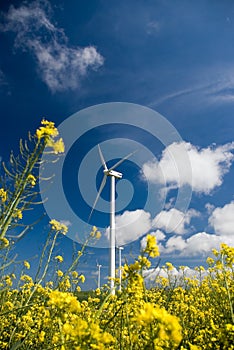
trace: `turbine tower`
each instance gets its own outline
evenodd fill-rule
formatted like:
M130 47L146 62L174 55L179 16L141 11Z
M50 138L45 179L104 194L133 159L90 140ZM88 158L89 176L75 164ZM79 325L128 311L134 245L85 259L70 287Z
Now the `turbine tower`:
M118 166L136 152L131 153L119 161L113 166L109 169L108 169L103 155L100 146L98 145L99 154L104 169L103 171L104 175L97 195L90 214L89 221L94 210L99 198L102 191L106 183L107 177L108 175L111 179L110 200L110 260L109 267L110 287L110 291L113 296L115 293L115 287L114 283L115 275L115 249L116 245L115 224L115 179L121 179L123 174L114 170Z
M102 265L97 262L98 274L98 281L97 285L98 283L98 287L100 290L101 280L101 269Z

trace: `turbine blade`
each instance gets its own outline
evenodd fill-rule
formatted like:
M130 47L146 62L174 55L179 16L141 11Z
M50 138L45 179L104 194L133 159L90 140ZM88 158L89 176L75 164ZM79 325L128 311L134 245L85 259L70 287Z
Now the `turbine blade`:
M104 168L104 170L106 170L107 172L108 169L105 162L104 157L101 150L100 146L98 143L99 156L100 154L101 161Z
M104 176L101 183L97 196L95 200L91 211L89 216L88 221L89 222L93 213L94 210L99 198L102 191L106 183L107 176L105 174Z
M135 153L138 151L136 150L133 152L132 152L123 158L119 161L113 166L109 169L110 170L108 171L113 170L118 166L121 164Z

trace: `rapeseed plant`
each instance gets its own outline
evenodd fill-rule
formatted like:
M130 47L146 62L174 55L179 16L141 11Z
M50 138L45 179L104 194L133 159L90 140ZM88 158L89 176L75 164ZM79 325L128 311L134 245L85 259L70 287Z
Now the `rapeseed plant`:
M9 229L20 220L24 221L24 211L30 203L24 203L23 198L25 194L34 195L38 179L35 170L43 150L57 154L63 151L64 147L62 139L57 139L59 133L53 122L43 120L41 125L30 139L34 141L34 148L20 146L22 154L26 153L27 164L20 168L18 159L11 155L11 162L16 169L11 173L5 166L6 175L11 176L14 182L7 186L8 181L1 181L0 196L0 263L0 349L45 350L53 349L66 350L105 350L170 350L234 350L234 320L233 316L234 290L234 248L222 243L220 250L213 250L213 256L207 259L208 267L199 266L192 277L186 276L186 267L181 267L182 277L177 281L173 274L174 266L168 261L163 268L164 273L163 277L157 276L154 288L146 288L145 277L152 264L152 260L160 256L155 236L147 235L145 247L134 262L123 266L121 292L117 291L115 295L111 295L109 286L104 286L90 294L87 300L82 300L81 285L85 280L85 276L76 271L88 240L100 238L100 232L94 227L82 248L77 253L71 265L64 271L63 257L59 255L53 256L54 248L59 235L65 235L68 229L63 223L54 219L50 221L50 227L47 239L44 245L35 277L30 276L30 263L24 259L22 263L22 273L17 277L14 272L14 258L9 256L14 239L8 236ZM51 263L54 267L54 278L48 281L47 276ZM114 282L118 286L119 280Z

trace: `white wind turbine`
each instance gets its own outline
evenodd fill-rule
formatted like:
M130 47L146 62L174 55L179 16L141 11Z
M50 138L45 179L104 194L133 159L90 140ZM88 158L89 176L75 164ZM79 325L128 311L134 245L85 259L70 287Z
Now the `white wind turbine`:
M115 179L121 179L123 174L114 170L118 166L136 152L131 153L119 161L113 166L109 169L108 169L103 155L100 146L98 145L99 154L104 169L103 171L104 175L101 184L96 198L93 205L89 218L89 221L97 203L101 193L106 183L107 177L108 175L111 179L110 202L110 257L109 270L110 284L110 288L111 294L115 295L114 277L115 279L115 249L116 245L115 228Z
M98 274L98 281L97 285L98 283L98 287L100 290L101 280L101 269L102 265L97 262Z

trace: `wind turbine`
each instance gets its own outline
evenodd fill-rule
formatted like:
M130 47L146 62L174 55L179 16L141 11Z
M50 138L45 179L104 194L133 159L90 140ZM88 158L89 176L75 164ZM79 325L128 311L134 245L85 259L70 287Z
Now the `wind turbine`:
M123 174L114 170L118 166L136 152L136 150L123 158L119 161L113 166L109 169L108 169L103 155L100 147L98 144L99 155L104 169L103 171L104 175L101 184L96 198L93 205L89 218L90 219L97 203L101 193L105 185L107 180L108 175L111 179L110 202L110 260L109 267L110 287L110 291L113 296L115 293L114 278L115 280L115 248L116 244L115 225L115 179L121 179Z
M101 270L100 272L102 265L97 262L98 274L98 287L100 290L100 285L101 283L100 284L101 280Z

